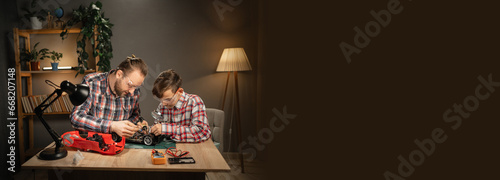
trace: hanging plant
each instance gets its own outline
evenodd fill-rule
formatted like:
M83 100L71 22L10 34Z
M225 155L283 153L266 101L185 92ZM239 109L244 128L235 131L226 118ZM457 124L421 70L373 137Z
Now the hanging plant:
M88 68L88 64L89 54L85 50L87 41L90 41L93 48L93 56L95 57L99 56L99 60L97 64L99 67L98 71L107 72L111 70L110 61L113 56L111 40L112 33L111 29L113 24L109 22L109 19L104 17L104 13L102 11L102 3L98 1L91 4L87 7L80 5L78 9L73 10L73 15L70 20L68 20L64 27L65 30L60 34L63 40L67 37L67 30L80 22L82 25L81 31L79 35L82 38L77 38L77 44L78 64L77 71L82 75ZM97 40L94 39L94 34L97 35Z

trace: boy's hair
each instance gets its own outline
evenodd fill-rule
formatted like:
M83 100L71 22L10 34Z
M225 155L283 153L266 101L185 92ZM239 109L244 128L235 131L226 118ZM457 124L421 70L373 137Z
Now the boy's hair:
M174 94L181 86L182 84L182 79L174 70L170 69L159 74L154 83L152 91L153 95L159 98L162 98L164 92L170 89Z
M140 58L134 57L136 56L132 54L132 57L126 57L128 58L119 64L117 69L121 70L124 72L124 76L125 75L132 73L135 70L139 70L140 73L145 77L147 76L148 72L148 68L144 61Z

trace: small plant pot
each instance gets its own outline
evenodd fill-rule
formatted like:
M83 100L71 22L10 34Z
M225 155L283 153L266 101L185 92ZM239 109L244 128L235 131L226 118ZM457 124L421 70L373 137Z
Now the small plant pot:
M52 62L51 64L52 68L52 71L58 71L58 64L60 63L56 63Z
M32 29L42 29L42 22L36 17L30 17L30 21L31 23Z
M38 61L34 62L30 62L31 67L31 71L39 71L40 69L40 62Z

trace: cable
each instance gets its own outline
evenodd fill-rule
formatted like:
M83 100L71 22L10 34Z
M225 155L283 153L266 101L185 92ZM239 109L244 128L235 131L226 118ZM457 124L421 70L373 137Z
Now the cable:
M183 151L179 149L176 149L175 147L171 147L167 149L165 153L166 154L168 154L175 157L179 157L178 158L186 156L188 153L189 155L189 151Z
M60 88L61 87L49 80L45 80L46 84L47 84L55 88L56 89Z

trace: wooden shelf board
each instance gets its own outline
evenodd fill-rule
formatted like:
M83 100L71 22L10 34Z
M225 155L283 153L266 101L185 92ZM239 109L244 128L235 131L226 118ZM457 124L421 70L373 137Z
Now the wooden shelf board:
M58 34L64 31L62 30L64 29L37 29L39 30L31 29L19 29L19 34L27 36L25 35L28 34ZM80 33L81 30L80 29L72 28L73 29L68 29L68 33Z
M22 71L21 71L20 75L21 73L21 77L31 77L31 73L26 73Z
M62 74L71 73L75 73L78 71L74 70L59 70L57 71L21 71L22 76L24 75L28 76L28 74ZM89 73L96 72L95 70L86 70L85 73Z

